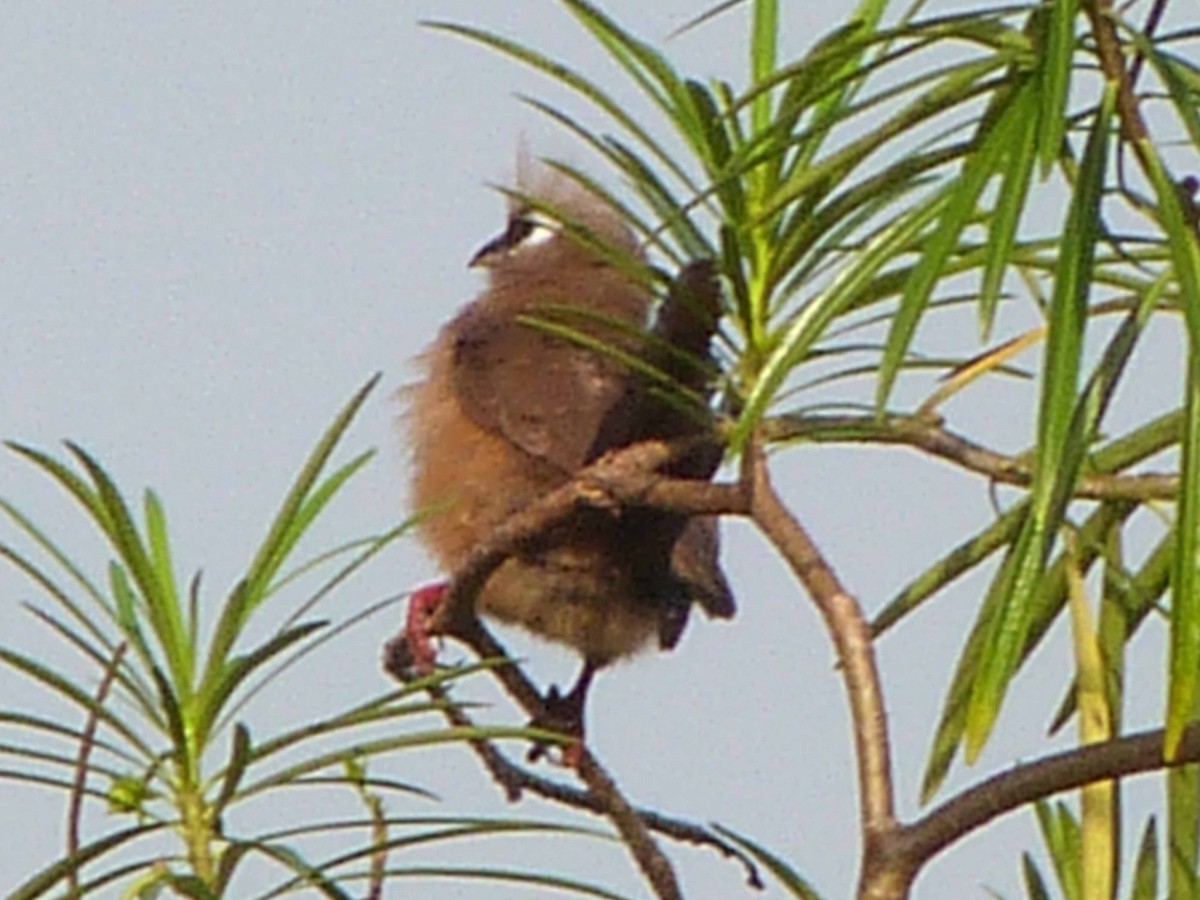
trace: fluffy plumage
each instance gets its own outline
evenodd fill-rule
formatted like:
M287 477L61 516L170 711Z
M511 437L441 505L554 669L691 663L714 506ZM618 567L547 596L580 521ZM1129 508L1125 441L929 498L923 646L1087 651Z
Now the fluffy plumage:
M529 323L528 317L553 321L586 337L643 357L654 355L637 331L646 327L652 296L609 252L637 260L635 239L609 204L562 177L545 176L540 184L522 186L552 213L513 202L506 230L477 253L471 263L487 270L488 287L445 326L421 359L426 377L411 390L407 425L413 461L410 499L413 508L433 510L419 525L420 537L446 572L454 572L499 523L609 450L649 437L673 437L705 426L651 396L642 379L612 355ZM716 522L652 510L583 510L542 536L535 546L501 565L477 597L477 611L579 650L589 671L640 650L656 638L666 648L679 638L691 602L699 602L712 616L729 617L734 611L732 596L718 564ZM706 358L717 311L711 273L706 267L684 285L687 299L707 296L708 307L701 315L660 313L657 331L668 342L680 335L687 351ZM678 464L672 475L708 479L720 460L715 445ZM605 250L576 239L576 226L582 226ZM695 366L683 374L696 382Z

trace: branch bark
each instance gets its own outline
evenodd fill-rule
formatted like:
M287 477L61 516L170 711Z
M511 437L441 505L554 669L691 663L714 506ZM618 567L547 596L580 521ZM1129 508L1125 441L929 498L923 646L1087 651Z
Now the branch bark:
M748 448L743 476L749 488L751 519L776 548L810 596L822 616L837 654L851 712L858 774L860 823L863 845L859 894L860 898L889 897L894 893L876 893L876 867L890 857L891 838L897 830L889 735L885 707L869 624L857 600L846 590L805 529L782 502L772 486L764 453L756 442Z
M607 815L607 809L591 790L581 790L557 780L545 777L513 762L492 742L480 739L467 742L510 802L518 802L526 791L552 802L600 815ZM725 857L735 859L743 866L749 887L761 890L764 886L756 865L745 853L704 826L645 808L634 808L633 812L649 830L679 842L716 850ZM425 689L431 698L440 704L442 713L451 727L474 728L476 724L459 705L453 702L444 687L435 683ZM399 681L405 681L407 676L385 657L384 668ZM537 692L530 683L530 690Z
M739 486L663 477L656 472L670 461L689 452L702 437L669 442L651 440L611 452L578 474L574 479L511 516L469 558L464 566L453 576L446 596L430 623L430 633L447 635L467 645L479 658L507 658L507 654L474 613L474 599L488 578L511 553L582 505L616 509L626 506L651 506L703 514L738 513L746 510L745 496ZM660 900L681 900L682 894L670 863L655 842L647 818L629 802L596 757L584 746L576 772L587 788L588 808L604 813L614 825L646 879ZM511 697L532 719L543 712L543 696L517 665L506 665L491 670ZM474 745L485 765L512 798L517 790L495 749Z
M895 853L921 865L955 842L992 821L1035 801L1098 781L1158 771L1200 761L1200 724L1186 729L1176 758L1168 762L1164 759L1164 730L1156 729L1055 754L996 774L955 796L912 824L904 826L895 838Z
M824 443L837 442L907 446L1003 484L1026 487L1032 482L1033 470L1029 462L1021 457L1002 454L946 429L940 422L919 416L890 415L881 418L873 416L825 416L781 417L769 420L763 436L774 440L805 439ZM1113 500L1124 499L1140 501L1176 499L1179 480L1178 475L1154 473L1127 475L1086 472L1079 479L1073 495L1080 499Z
M651 441L614 452L506 521L453 578L449 594L463 609L444 615L438 629L468 646L480 658L508 658L503 648L473 613L473 595L508 554L582 504L614 509L627 505L656 505L687 512L748 516L783 557L820 612L839 660L852 718L858 776L862 859L857 896L862 900L899 900L908 896L914 880L926 862L959 839L996 818L1036 800L1095 781L1164 768L1161 730L1072 750L1002 772L957 795L910 825L897 821L886 709L869 626L859 602L847 591L810 536L775 491L761 444L748 447L738 484L719 484L662 478L656 471L685 446ZM488 742L471 743L486 768L512 801L528 790L550 800L605 815L612 821L658 898L682 897L671 866L651 835L652 831L683 841L712 846L743 861L753 886L761 886L751 861L704 828L633 807L593 754L584 747L577 771L587 790L577 790L514 765ZM542 710L542 694L517 665L506 665L490 670L518 705L533 718ZM900 433L950 454L964 448L945 435L915 428ZM1200 728L1189 729L1175 765L1200 760ZM471 724L464 712L447 703L447 715L454 724ZM970 460L999 466L981 449L968 447Z

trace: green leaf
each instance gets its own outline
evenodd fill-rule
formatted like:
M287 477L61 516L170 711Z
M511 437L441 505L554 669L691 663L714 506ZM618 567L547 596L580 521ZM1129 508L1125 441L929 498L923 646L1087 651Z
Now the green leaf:
M144 509L151 562L156 582L163 590L165 607L181 618L175 624L183 669L189 684L194 676L194 656L196 635L181 616L182 610L172 557L165 511L155 491L147 490L144 495Z
M221 779L221 788L212 805L215 814L219 815L235 795L252 757L252 743L248 727L239 722L234 727L229 760Z
M312 502L313 489L330 457L369 394L379 382L382 374L376 374L352 396L323 435L307 459L278 512L244 579L238 583L222 609L209 650L199 693L206 698L211 712L213 698L220 690L215 683L226 673L228 657L247 620L264 598L278 571L286 562L288 554L301 536L297 530L297 520L307 515L306 504Z
M623 130L629 134L675 177L695 193L699 192L689 175L675 160L676 154L670 153L659 143L626 112L624 106L594 84L565 65L518 43L483 30L450 22L424 21L423 26L474 41L534 68L578 94L608 116Z
M85 592L89 600L97 606L107 618L116 620L114 611L101 591L65 553L32 521L7 501L0 499L0 507L18 526L28 536ZM94 620L95 616L84 612L82 607L76 603L38 566L27 557L4 544L0 544L0 554L6 557L29 576L98 641L106 644L111 652L114 645Z
M141 628L138 599L124 567L116 561L110 561L108 569L110 587L117 612L117 622L122 634L132 647L144 665L148 667L155 665L155 656L149 645Z
M1156 900L1159 894L1158 852L1156 820L1152 815L1147 821L1138 850L1129 900Z
M244 852L252 850L271 859L296 875L295 879L288 882L288 887L293 888L303 886L316 889L323 896L332 900L352 900L351 895L343 891L321 871L321 867L311 864L297 851L285 845L267 842L243 840L239 842ZM273 891L259 896L259 900L278 895L279 891Z
M1178 191L1149 140L1141 140L1142 156L1147 162L1146 173L1154 187L1160 215L1180 293L1188 342L1179 509L1176 522L1176 561L1172 581L1171 635L1165 749L1168 760L1174 756L1185 725L1194 719L1197 707L1196 672L1200 670L1200 241L1181 207Z
M230 698L256 670L281 653L328 625L327 621L322 620L299 624L275 634L251 652L231 658L216 678L206 684L204 692L198 695L199 707L195 729L202 743L207 740L214 723Z
M284 560L288 551L297 538L295 531L297 516L313 498L313 489L333 452L368 396L380 380L382 374L377 374L359 389L339 412L303 465L252 564L246 578L251 597L258 599ZM357 460L348 465L354 467L362 464Z
M881 361L876 397L877 408L881 410L885 407L921 316L936 285L945 276L947 260L958 251L963 228L975 217L980 195L1007 158L1009 149L1018 141L1026 119L1027 95L1032 94L1032 86L1027 84L1012 89L996 97L991 108L981 118L972 150L965 158L960 176L946 186L936 229L924 243L922 255L912 271L888 333L887 344Z
M409 733L386 738L361 741L349 747L341 747L311 756L260 778L242 789L235 799L239 802L263 791L305 783L307 777L328 769L340 769L348 758L367 758L398 750L477 740L497 740L544 741L551 744L561 744L565 737L560 733L542 729L493 726L443 728ZM254 755L256 761L265 754L257 748Z
M93 643L79 631L50 613L32 606L27 606L30 612L93 662L101 672L107 669L116 651L115 647ZM115 676L117 685L138 706L149 721L156 724L162 724L156 713L153 693L135 669L129 666L118 666Z
M956 666L934 739L922 784L922 802L927 802L942 785L960 744L966 723L966 711L982 654L982 646L993 624L999 602L998 595L989 590ZM1029 632L1017 666L1022 664L1040 643L1064 607L1066 596L1065 562L1061 557L1044 573L1042 586L1036 593ZM1104 544L1104 537L1132 515L1138 504L1131 502L1103 504L1090 515L1079 530L1079 568L1086 573L1098 557L1098 551Z
M147 760L153 760L157 755L125 721L108 707L98 704L95 699L76 686L73 680L49 668L38 661L12 650L0 647L0 662L6 663L79 707L87 714L96 716L99 720L113 729Z
M1022 853L1022 871L1027 897L1031 900L1051 900L1051 896L1043 878L1041 874L1029 853Z
M57 861L18 886L7 896L7 900L38 900L43 897L53 888L63 883L72 873L80 871L83 866L145 835L162 830L167 826L163 824L142 824L110 833L82 847L74 853Z
M145 814L147 804L158 797L157 793L150 788L145 778L131 775L120 775L113 778L105 795L109 812L115 814L141 816Z
M821 296L812 298L784 328L774 348L759 372L746 399L743 410L730 436L731 450L740 450L795 366L804 360L815 344L825 334L828 324L857 301L861 287L881 269L893 260L896 251L924 229L940 210L940 203L932 202L922 204L900 217L860 251L854 266L843 271Z
M1012 145L1006 149L1006 158L1001 162L1002 180L988 231L987 256L982 277L979 302L982 340L987 340L990 336L1000 296L1004 274L1011 260L1022 213L1025 208L1036 156L1036 134L1041 108L1039 95L1035 90L1027 89L1015 101L1018 119L1013 124Z
M19 443L8 441L5 446L32 461L53 477L90 515L104 534L108 535L113 527L108 515L96 492L68 468L46 454Z
M1087 319L1087 308L1096 243L1100 235L1100 204L1107 167L1107 153L1116 91L1109 85L1095 115L1064 230L1063 247L1049 312L1049 325L1043 369L1031 514L991 588L1000 598L1000 609L988 636L969 705L964 740L967 761L975 760L989 737L1026 641L1038 584L1086 453L1087 435L1081 431L1085 419L1077 414L1076 391Z
M1047 175L1060 157L1068 123L1066 109L1069 93L1075 38L1075 20L1078 13L1078 0L1052 0L1045 8L1034 10L1029 27L1046 33L1038 48L1041 52L1041 84L1040 89L1042 109L1038 141L1039 155L1043 177Z
M1197 111L1195 96L1198 82L1196 68L1184 59L1165 52L1152 40L1147 40L1145 35L1133 30L1129 35L1131 41L1138 50L1149 61L1167 89L1173 110L1183 124L1194 147L1200 147L1200 115Z
M1060 802L1043 801L1035 803L1035 811L1041 833L1061 890L1065 900L1082 900L1079 865L1080 837L1079 824L1067 806Z
M176 893L194 900L221 900L201 879L193 875L182 875L168 874L165 880Z
M878 638L941 589L971 571L990 558L1001 548L1011 543L1022 524L1028 509L1026 504L1018 503L977 534L955 547L905 586L871 621L872 635Z
M751 56L751 79L754 84L761 83L773 74L776 68L779 31L779 10L776 0L756 0L753 9L750 50ZM751 104L751 128L756 133L764 131L771 122L773 113L770 93L764 92L758 95Z

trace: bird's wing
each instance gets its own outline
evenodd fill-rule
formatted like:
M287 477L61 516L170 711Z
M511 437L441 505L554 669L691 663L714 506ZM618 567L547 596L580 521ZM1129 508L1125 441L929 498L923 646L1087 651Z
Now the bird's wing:
M672 570L688 587L692 599L702 607L708 616L715 618L731 618L736 610L736 603L729 584L719 564L719 523L716 517L699 516L690 519L672 553Z
M526 452L570 472L578 470L607 449L624 443L629 425L619 413L636 381L625 366L610 356L510 316L482 315L465 317L456 324L453 347L453 385L457 399L466 415L481 427L498 433Z

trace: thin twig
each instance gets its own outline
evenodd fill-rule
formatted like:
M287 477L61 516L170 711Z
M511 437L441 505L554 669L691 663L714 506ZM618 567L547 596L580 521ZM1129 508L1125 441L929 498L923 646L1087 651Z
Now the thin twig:
M1143 142L1149 139L1148 129L1139 107L1132 80L1129 76L1115 24L1111 0L1089 0L1082 5L1090 21L1101 67L1107 79L1117 85L1117 110L1123 138L1132 148L1144 169L1150 169L1151 165Z
M989 478L993 482L1024 486L1031 484L1034 472L1030 463L1022 458L1006 455L983 446L947 429L938 421L918 416L893 415L883 416L828 416L780 417L767 421L763 436L772 440L804 439L826 443L888 444L908 446ZM1114 500L1174 500L1178 494L1179 480L1178 475L1162 474L1121 475L1100 473L1083 473L1075 487L1074 496L1081 499Z
M68 806L66 858L70 859L78 852L80 845L80 828L83 798L86 786L89 759L95 743L95 735L99 720L99 714L114 681L121 661L127 648L126 642L122 641L117 645L100 681L96 694L94 706L90 710L81 737ZM74 898L81 896L78 881L78 869L72 868L68 876L68 896Z
M525 791L562 805L601 815L607 811L590 792L538 774L510 760L490 740L476 739L467 742L510 802L518 802ZM669 816L654 810L638 808L634 810L649 829L677 842L714 849L727 858L736 859L744 867L748 886L761 890L764 885L755 863L749 856L710 829L698 824ZM443 686L434 683L425 689L438 704L447 722L455 727L469 729L477 727L461 706L453 701Z
M659 900L681 900L682 895L671 864L651 836L647 823L625 798L591 751L585 746L581 750L577 773L584 783L597 811L607 816L616 828ZM541 695L517 665L497 666L491 671L527 713L535 718L543 712L544 703ZM467 638L458 633L453 636L465 641L480 658L508 658L502 647L476 618ZM490 769L495 776L497 769Z
M588 790L580 790L539 775L512 762L490 740L474 739L467 742L510 802L519 801L525 790L559 804L610 817L659 897L681 896L669 864L647 833L652 831L679 842L714 848L726 857L738 860L744 868L749 886L762 890L763 883L754 863L747 855L703 826L630 805L593 755L584 748L578 773ZM492 673L526 713L535 717L541 710L541 695L516 664L494 667ZM429 685L426 690L441 706L442 714L455 727L473 728L476 724L440 685ZM507 658L503 648L481 623L476 622L478 631L470 641L456 634L479 658ZM385 669L402 683L409 677L402 664L397 665L385 654ZM398 649L401 638L388 647Z
M818 608L834 645L845 684L853 725L860 797L860 825L863 841L863 884L868 880L868 871L880 863L889 837L897 828L889 741L885 708L869 625L857 601L851 596L801 524L783 504L771 483L765 455L758 444L748 447L745 474L749 481L751 519L779 552Z
M657 896L663 900L682 900L683 896L672 866L654 840L647 825L638 812L625 798L614 780L591 752L585 746L577 768L580 777L587 786L589 793L613 823Z
M714 484L704 481L663 478L657 470L694 449L697 440L712 440L707 437L669 441L647 441L611 452L576 475L571 481L507 518L453 575L447 594L429 625L430 633L447 635L467 645L481 659L508 658L504 650L474 613L474 599L488 578L508 556L582 506L618 509L631 506L650 506L700 514L736 513L746 511L745 495L739 486ZM613 823L655 893L662 900L682 897L672 866L653 839L650 826L640 811L632 806L594 755L584 746L576 772L586 786L592 808L605 814ZM543 713L543 696L518 666L499 666L491 671L518 705L534 718ZM510 797L520 789L508 781L496 751L472 744L489 771L501 784Z

